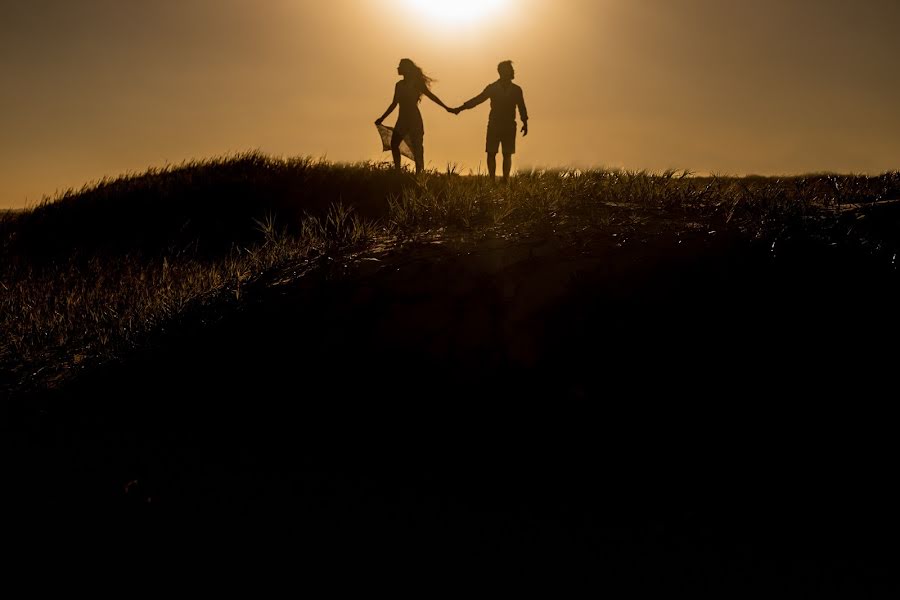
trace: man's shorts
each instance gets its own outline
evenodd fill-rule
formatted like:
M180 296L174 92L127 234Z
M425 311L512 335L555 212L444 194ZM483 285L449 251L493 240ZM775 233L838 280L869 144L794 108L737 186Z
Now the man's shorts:
M510 155L515 154L515 148L517 129L517 125L515 121L500 124L488 123L486 142L486 153L491 154L496 154L501 144L502 144L504 155Z

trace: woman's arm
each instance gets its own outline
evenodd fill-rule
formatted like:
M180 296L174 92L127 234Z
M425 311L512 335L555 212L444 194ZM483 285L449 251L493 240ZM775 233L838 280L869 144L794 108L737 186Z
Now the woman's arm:
M395 93L392 102L382 116L378 118L375 122L376 125L380 125L384 119L388 117L398 105L398 91L395 85Z
M387 118L399 104L395 101L393 101L382 116L378 118L375 122L376 125L380 125L386 117Z
M443 108L449 112L452 112L453 110L442 102L433 92L426 88L423 93L430 99Z

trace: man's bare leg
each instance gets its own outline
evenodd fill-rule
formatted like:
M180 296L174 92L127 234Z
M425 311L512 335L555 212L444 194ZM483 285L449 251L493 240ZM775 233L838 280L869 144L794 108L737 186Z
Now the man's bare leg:
M510 175L512 163L512 154L503 154L503 177L504 181L508 181Z
M488 153L487 156L487 163L488 173L491 179L494 179L496 175L496 154L492 154Z

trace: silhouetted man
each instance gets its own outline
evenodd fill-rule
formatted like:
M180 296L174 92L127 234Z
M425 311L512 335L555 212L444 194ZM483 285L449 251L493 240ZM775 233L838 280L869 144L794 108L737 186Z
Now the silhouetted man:
M528 117L521 87L511 82L515 76L511 60L500 62L497 68L500 78L486 87L483 92L452 111L457 114L463 110L473 108L487 100L491 99L491 108L487 130L486 147L488 171L491 178L495 178L496 170L496 155L501 144L503 155L503 175L504 181L508 180L512 163L512 156L515 152L517 128L515 116L517 106L523 123L521 131L525 137L528 132Z

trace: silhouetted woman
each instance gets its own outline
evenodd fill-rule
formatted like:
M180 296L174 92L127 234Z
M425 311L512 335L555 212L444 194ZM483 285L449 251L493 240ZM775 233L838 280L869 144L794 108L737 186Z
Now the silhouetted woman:
M378 125L399 105L399 116L392 134L391 145L394 162L397 169L401 168L400 144L406 138L415 157L416 173L420 173L424 167L424 149L423 145L424 129L423 121L418 105L423 94L450 113L451 109L429 90L433 80L425 74L421 68L408 58L400 60L397 70L403 77L395 86L393 101L382 116L374 122Z

